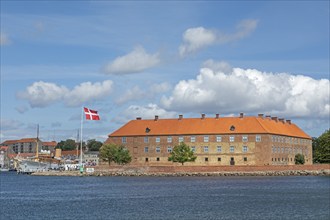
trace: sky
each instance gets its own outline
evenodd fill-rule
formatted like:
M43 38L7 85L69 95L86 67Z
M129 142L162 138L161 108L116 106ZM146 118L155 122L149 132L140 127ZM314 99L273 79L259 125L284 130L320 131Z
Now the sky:
M104 142L108 135L136 117L151 119L157 114L160 118L175 118L181 114L185 117L200 117L201 113L213 118L217 112L221 117L238 116L241 111L248 116L255 116L259 113L290 119L310 136L317 137L329 128L330 101L329 64L329 1L157 1L7 1L1 0L1 27L0 31L1 67L1 127L0 142L36 136L38 123L40 128L39 136L43 141L76 139L82 123L83 129L82 136L84 140L95 139ZM81 121L83 106L98 111L101 121Z

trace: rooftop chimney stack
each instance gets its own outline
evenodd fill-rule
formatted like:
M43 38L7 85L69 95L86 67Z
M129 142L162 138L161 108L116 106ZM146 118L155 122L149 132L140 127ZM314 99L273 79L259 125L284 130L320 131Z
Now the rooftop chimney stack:
M271 119L271 116L269 115L264 116L268 119Z
M291 124L291 120L287 120L285 121L289 124Z
M279 118L278 120L284 124L285 123L285 119L283 118Z
M201 115L201 119L205 119L205 114L203 112Z
M136 120L141 120L142 118L141 117L137 117Z
M277 122L278 122L278 117L271 117L271 119Z
M244 117L244 114L245 113L241 112L239 117L242 118Z
M183 116L181 113L179 116L179 120L182 120Z
M258 114L259 119L260 118L263 118L264 114Z
M159 116L157 115L155 115L155 120L156 122L159 118Z
M219 119L219 114L217 113L216 115L216 119Z

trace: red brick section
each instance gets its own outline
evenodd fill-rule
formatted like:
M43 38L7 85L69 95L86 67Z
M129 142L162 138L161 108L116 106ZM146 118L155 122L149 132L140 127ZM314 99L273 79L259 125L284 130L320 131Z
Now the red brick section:
M197 173L226 172L245 172L268 171L297 171L302 170L306 171L329 170L330 168L330 164L315 164L313 165L287 165L273 166L275 165L269 166L184 166L186 165L180 166L128 166L122 166L110 165L112 166L105 165L101 165L95 168L96 171L112 171L117 172L115 171L121 170L140 169L147 173L178 173L183 172L190 173L194 173L199 172Z

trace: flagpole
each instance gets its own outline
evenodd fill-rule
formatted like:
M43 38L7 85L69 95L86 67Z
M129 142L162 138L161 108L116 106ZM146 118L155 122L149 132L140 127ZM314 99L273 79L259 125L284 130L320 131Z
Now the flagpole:
M82 148L83 132L83 118L84 110L82 106L81 119L81 125L80 140L80 173L84 172L83 171L82 162Z

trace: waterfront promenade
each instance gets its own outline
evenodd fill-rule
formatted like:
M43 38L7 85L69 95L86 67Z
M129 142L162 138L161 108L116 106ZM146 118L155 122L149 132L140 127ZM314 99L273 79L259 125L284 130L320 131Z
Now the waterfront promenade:
M94 173L89 173L84 172L82 174L78 171L53 171L32 173L32 175L45 176L86 176L292 176L319 175L330 176L330 164L315 164L313 165L294 165L272 166L187 166L183 165L165 166L137 166L127 165L123 166L111 165L112 166L104 165L94 167Z

